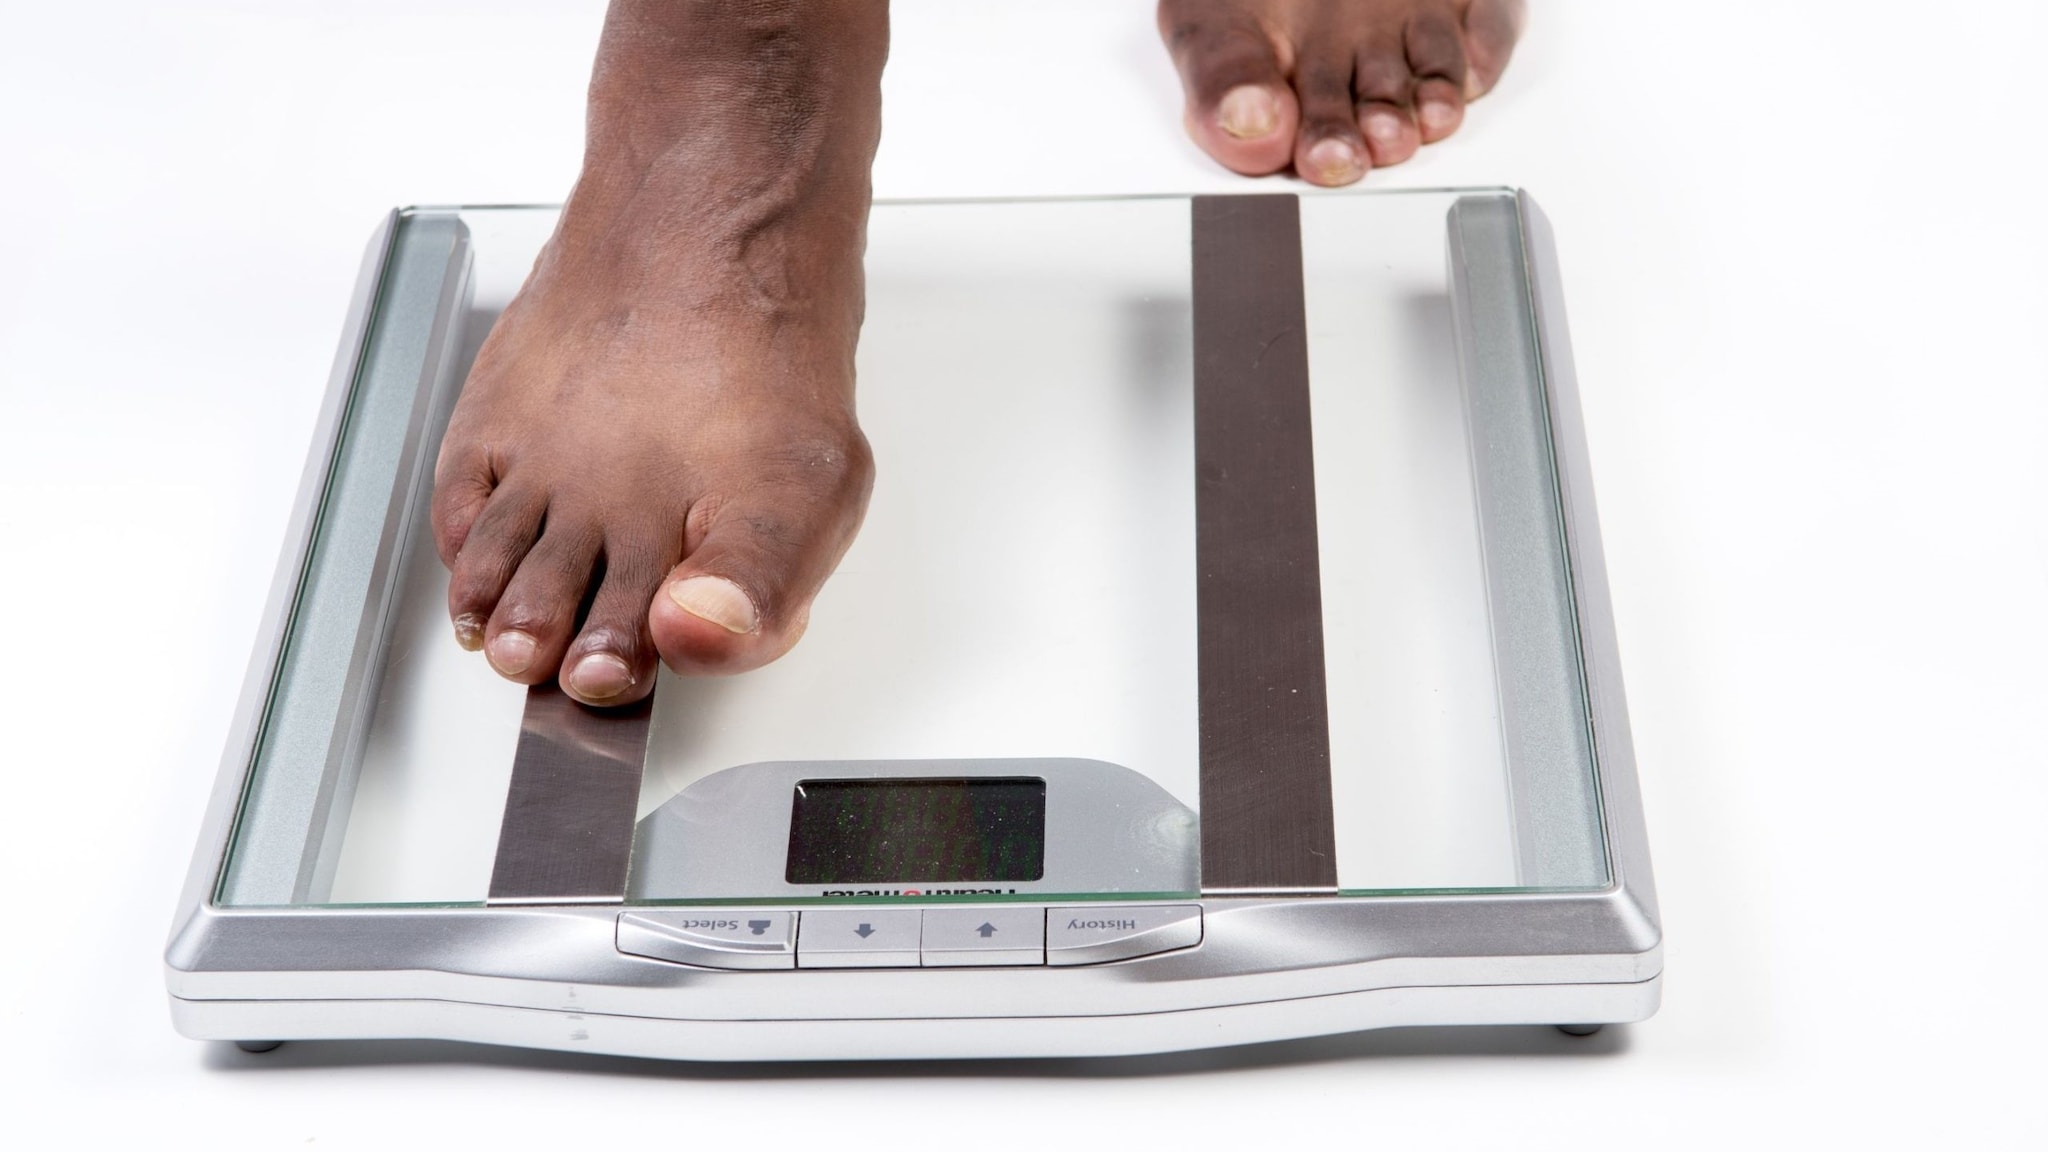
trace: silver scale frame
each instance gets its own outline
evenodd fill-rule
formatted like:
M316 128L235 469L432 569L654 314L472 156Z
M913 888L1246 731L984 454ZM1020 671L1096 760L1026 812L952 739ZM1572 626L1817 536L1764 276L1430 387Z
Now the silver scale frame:
M1201 894L1203 941L1191 949L1101 965L1058 968L736 971L697 968L620 953L615 940L621 905L299 906L331 863L350 781L347 764L331 764L298 806L307 846L269 905L224 904L218 894L311 552L319 509L385 277L405 244L414 268L440 269L428 287L438 306L385 321L416 326L424 394L407 435L436 432L450 402L451 320L468 307L468 239L457 209L394 210L371 239L246 683L164 957L174 1025L188 1038L259 1043L289 1039L436 1038L571 1051L702 1061L1117 1056L1215 1047L1410 1025L1595 1025L1643 1020L1656 1011L1662 983L1662 937L1550 224L1524 192L1498 212L1453 213L1449 235L1454 322L1465 370L1534 372L1547 423L1587 710L1608 884L1595 890L1354 895ZM1557 843L1536 800L1549 794L1510 757L1510 784L1523 882L1539 884L1551 855L1587 847ZM374 659L352 663L337 731L359 737L363 701L375 700ZM386 538L401 531L424 478L402 473ZM1498 316L1502 294L1528 330L1474 323L1474 314ZM384 604L374 595L361 627L381 644Z

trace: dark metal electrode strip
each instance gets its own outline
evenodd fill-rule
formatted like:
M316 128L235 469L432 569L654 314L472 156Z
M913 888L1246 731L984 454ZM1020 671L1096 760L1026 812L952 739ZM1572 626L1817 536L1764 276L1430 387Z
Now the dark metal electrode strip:
M1201 858L1202 890L1257 892L1334 890L1337 884L1311 428L1299 199L1283 195L1194 196L1192 209Z
M625 708L600 710L583 707L552 684L529 689L488 895L491 903L617 903L624 899L648 736L652 697Z

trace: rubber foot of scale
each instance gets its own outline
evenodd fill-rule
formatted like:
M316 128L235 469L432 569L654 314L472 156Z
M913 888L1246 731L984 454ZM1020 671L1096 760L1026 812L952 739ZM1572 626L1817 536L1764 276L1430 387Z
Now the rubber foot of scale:
M1560 1024L1555 1026L1557 1030L1567 1035L1577 1037L1587 1037L1597 1034L1604 1028L1603 1024L1593 1023L1595 1024Z
M261 1041L246 1040L234 1042L236 1047L245 1053L260 1054L273 1051L280 1047L284 1042L280 1040L265 1040Z

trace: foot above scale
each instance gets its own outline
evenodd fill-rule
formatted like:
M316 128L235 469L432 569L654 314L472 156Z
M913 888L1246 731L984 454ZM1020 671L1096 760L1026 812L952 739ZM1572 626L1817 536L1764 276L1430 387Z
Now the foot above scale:
M261 1041L245 1040L243 1041L235 1041L235 1046L244 1052L255 1054L267 1053L280 1047L284 1042L280 1040L267 1040Z
M1595 1023L1591 1024L1560 1024L1555 1026L1557 1030L1567 1035L1577 1037L1588 1037L1598 1033L1604 1028L1603 1024Z

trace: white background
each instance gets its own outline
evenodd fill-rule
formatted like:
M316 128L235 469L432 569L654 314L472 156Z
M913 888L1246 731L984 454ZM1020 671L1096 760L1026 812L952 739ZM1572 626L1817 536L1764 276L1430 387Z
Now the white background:
M423 1044L298 1044L261 1058L181 1040L167 1023L158 956L232 709L361 248L383 210L403 202L555 200L580 152L581 93L600 3L9 3L0 12L0 774L0 869L12 901L0 963L0 1140L13 1146L436 1147L587 1144L1040 1147L1051 1145L1734 1146L1810 1143L2040 1146L2044 847L2048 492L2048 216L2041 207L2048 16L2039 5L1538 2L1523 50L1457 139L1372 182L1380 186L1515 183L1539 195L1559 234L1668 942L1665 1008L1652 1021L1579 1042L1539 1029L1397 1032L1147 1061L721 1069ZM995 4L899 2L878 193L919 196L1237 188L1179 134L1177 88L1141 1Z

